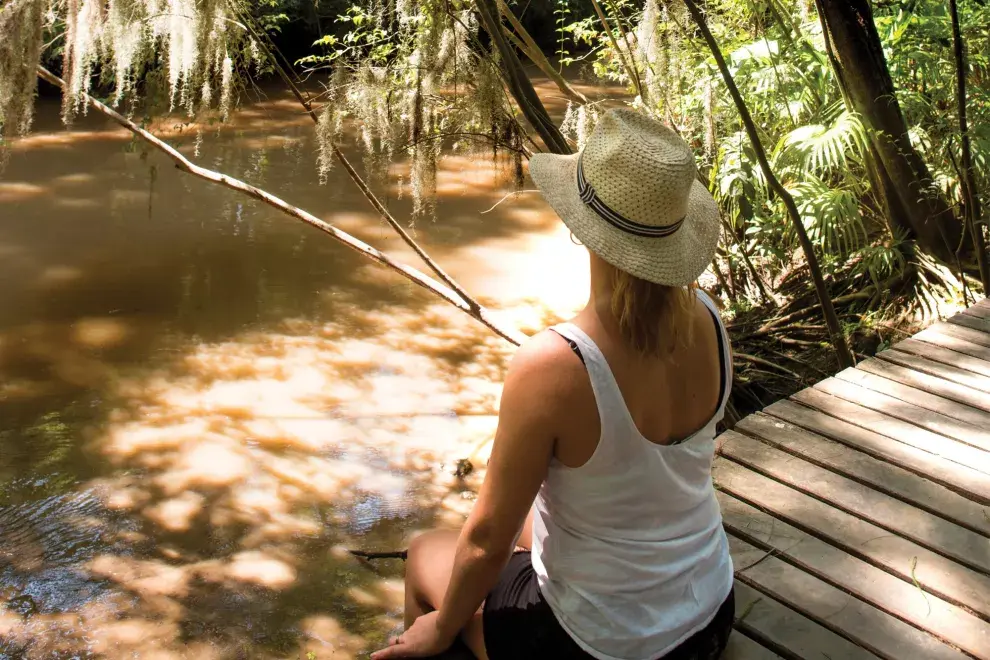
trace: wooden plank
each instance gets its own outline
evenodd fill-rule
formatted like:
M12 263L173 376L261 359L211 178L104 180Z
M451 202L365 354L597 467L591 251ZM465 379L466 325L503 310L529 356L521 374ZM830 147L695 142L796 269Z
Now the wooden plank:
M990 309L980 304L978 304L961 311L961 313L978 318L990 320Z
M772 597L854 643L881 657L888 658L924 658L934 660L961 660L967 657L931 636L779 559L767 555L764 551L737 537L729 535L729 544L734 564L752 567L736 573L738 580Z
M975 373L953 366L916 355L893 349L889 349L875 355L877 358L932 375L976 389L983 393L990 393L990 379Z
M948 323L939 323L929 327L943 334L956 337L982 346L986 346L990 347L990 333L978 331L965 326Z
M766 408L764 412L901 467L930 479L967 497L990 505L990 478L985 474L934 455L928 452L854 425L849 422L832 417L785 399L777 402Z
M911 338L903 340L895 345L893 349L901 352L908 353L979 375L990 379L990 362L959 351L955 349L945 348L926 341Z
M964 654L938 640L943 640L976 656L990 649L990 624L961 608L920 590L910 581L905 581L777 519L721 491L718 496L725 524L730 533L730 548L740 548L736 536L759 545L754 552L733 551L733 559L737 566L737 576L794 608L838 626L859 643L882 655L897 658L964 658ZM830 592L820 585L835 585ZM842 611L842 619L830 615ZM773 553L761 561L768 550Z
M855 481L763 443L758 440L730 431L721 434L721 455L820 500L953 559L973 569L990 575L990 538ZM848 453L854 450L844 448Z
M966 327L987 333L990 333L990 321L963 314L958 314L948 319L948 322L954 324Z
M889 533L879 527L750 470L723 457L715 459L714 475L717 488L864 561L879 567L903 580L920 584L923 589L951 603L969 608L984 618L990 618L990 577L971 570L898 535Z
M857 369L893 380L951 400L971 406L990 413L990 398L983 392L934 376L892 363L870 358L858 364Z
M830 378L816 384L814 388L835 397L854 403L895 419L915 425L973 447L990 452L990 425L982 427L960 421L950 416L926 409L856 384L836 378ZM990 465L990 453L985 458ZM869 428L880 431L871 425Z
M836 374L836 378L847 381L936 413L982 428L990 428L990 413L892 380L875 375L862 369L850 368Z
M731 633L725 650L721 658L724 660L780 660L780 656L747 636L740 631L736 630Z
M795 657L804 659L839 658L854 660L875 660L877 656L845 639L801 614L738 580L735 584L735 594L736 628L765 644L778 648Z
M947 349L990 363L990 347L958 337L951 333L944 332L940 325L931 327L915 335L913 339L938 346L942 348Z
M899 420L871 409L826 393L816 389L806 389L795 394L791 398L809 407L834 417L848 421L856 426L866 429L928 452L990 476L990 452L939 435L910 423Z
M813 463L866 484L875 489L906 501L917 507L990 537L990 515L985 507L921 476L859 451L851 450L841 444L762 413L756 413L741 420L734 429L757 438L763 442Z

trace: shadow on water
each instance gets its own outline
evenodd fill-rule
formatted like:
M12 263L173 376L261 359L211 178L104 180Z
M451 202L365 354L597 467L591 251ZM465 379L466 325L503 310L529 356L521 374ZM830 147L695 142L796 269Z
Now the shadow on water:
M344 548L395 549L414 528L462 522L481 476L453 477L456 459L484 455L511 346L460 312L307 227L255 202L175 171L167 160L134 147L125 134L95 117L82 118L70 132L57 125L58 107L42 103L35 133L18 143L0 185L0 496L0 658L348 658L373 648L401 622L401 562L360 563ZM440 167L438 221L420 220L414 230L426 249L507 324L532 331L570 312L582 303L584 257L537 194L521 194L483 215L511 189L511 166L498 176L486 159L452 156ZM223 131L204 134L197 161L258 184L419 267L338 170L323 188L316 181L310 124L283 95L247 106ZM397 217L408 217L411 201L394 185L404 166L398 163L386 196ZM190 131L164 125L158 128L190 155L197 149Z

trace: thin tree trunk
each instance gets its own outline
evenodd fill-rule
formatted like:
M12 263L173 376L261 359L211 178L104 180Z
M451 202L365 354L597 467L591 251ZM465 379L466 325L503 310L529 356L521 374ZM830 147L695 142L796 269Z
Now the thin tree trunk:
M571 154L572 150L556 125L551 119L524 70L514 50L507 41L503 32L499 13L494 0L474 0L483 26L488 33L502 60L502 74L523 114L551 152L559 154Z
M505 2L505 0L497 0L499 11L508 20L520 40L516 45L540 70L544 74L553 81L564 95L571 100L581 104L589 103L587 97L573 88L553 67L547 59L542 50ZM510 39L514 35L509 32Z
M757 288L763 303L768 304L775 302L768 294L764 284L749 256L744 239L739 238L739 234L728 220L722 217L723 232L726 236L727 240L736 243L747 271L754 284Z
M613 48L620 60L639 96L645 100L639 77L635 69L635 61L631 63L627 61L625 53L619 46L615 38L604 14L597 0L591 0L592 5Z
M859 113L870 128L869 135L873 150L878 157L877 168L884 170L878 177L886 203L895 217L889 219L909 230L922 249L947 263L955 261L955 246L959 244L963 228L945 199L932 185L932 176L927 166L910 141L905 120L898 102L868 0L815 0L824 32L834 51L831 59L854 110Z
M957 101L961 138L962 160L962 188L966 202L968 225L976 256L982 285L984 290L984 296L990 295L990 270L988 266L983 237L981 205L972 161L970 140L967 117L966 75L967 71L965 48L961 35L960 24L957 5L957 0L950 0L949 4L951 16L957 79Z
M732 293L726 280L718 264L718 257L712 264L714 273L719 284L726 297L730 297Z
M304 222L328 234L348 247L380 264L389 268L443 299L477 320L511 343L519 346L526 337L517 331L504 328L493 319L489 311L476 302L470 304L456 292L414 268L396 261L382 252L306 211L292 205L266 191L224 174L198 166L172 147L107 106L85 93L81 93L82 98L94 109L111 119L168 156L178 169L205 180L245 194ZM39 77L65 91L68 83L39 65L36 71Z
M644 102L648 102L648 99L644 92L644 89L640 75L633 48L628 35L633 33L626 31L622 24L623 17L613 0L606 0L609 4L611 10L615 17L616 25L623 43L627 50L634 80L635 86L641 98ZM647 66L650 64L646 62Z
M686 5L715 59L724 81L736 105L759 162L762 171L770 186L782 199L795 229L811 274L815 289L837 358L842 369L854 366L854 360L840 325L822 274L814 248L808 236L793 198L780 182L771 168L765 151L749 111L733 79L720 48L708 27L704 15L694 0L684 0Z

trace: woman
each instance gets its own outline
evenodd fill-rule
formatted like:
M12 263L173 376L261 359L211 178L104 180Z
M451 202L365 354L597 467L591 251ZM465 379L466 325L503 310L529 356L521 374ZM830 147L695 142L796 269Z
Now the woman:
M668 128L632 110L612 110L600 121L581 155L534 155L530 167L532 177L563 222L590 251L591 290L588 304L573 320L536 335L519 349L509 368L502 395L498 427L486 477L474 509L460 534L438 531L422 535L411 544L407 563L405 633L371 658L427 657L449 649L459 634L479 659L595 658L600 659L717 658L724 649L733 620L732 565L711 478L715 428L724 411L732 378L728 339L712 301L693 285L712 259L717 241L719 210L699 180L691 149Z

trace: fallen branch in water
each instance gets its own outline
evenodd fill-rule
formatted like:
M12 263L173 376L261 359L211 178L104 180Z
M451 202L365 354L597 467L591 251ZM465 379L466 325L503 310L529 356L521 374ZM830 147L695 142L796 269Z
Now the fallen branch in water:
M396 559L407 560L407 550L384 552L372 552L357 550L348 550L352 555L359 558L369 560Z
M395 260L382 252L306 211L292 205L266 191L224 174L198 166L189 160L174 148L104 104L84 93L80 94L90 106L164 153L174 162L177 169L211 182L237 191L259 200L328 234L348 247L389 268L448 302L478 321L511 343L518 345L527 338L517 331L504 328L493 319L489 311L468 297L459 295L456 290L444 285L418 270ZM65 90L67 86L66 82L39 65L37 72L40 78Z
M381 202L336 145L331 142L330 147L335 158L344 168L348 175L372 206L403 240L437 276L445 284L464 300L471 309L477 311L482 309L479 303L471 296L429 256L405 230ZM311 102L304 97L298 86L268 47L266 42L253 27L249 19L245 17L246 26L283 81L287 84L299 103L303 106L315 124L319 125L319 118L313 108ZM506 335L500 335L507 339Z

